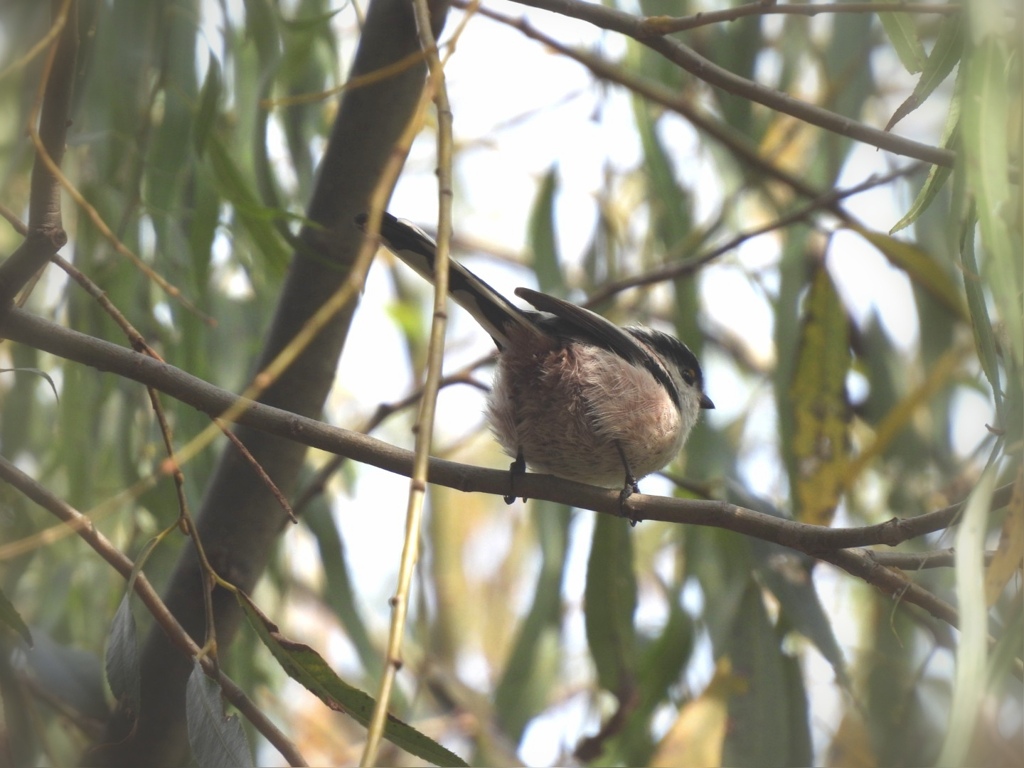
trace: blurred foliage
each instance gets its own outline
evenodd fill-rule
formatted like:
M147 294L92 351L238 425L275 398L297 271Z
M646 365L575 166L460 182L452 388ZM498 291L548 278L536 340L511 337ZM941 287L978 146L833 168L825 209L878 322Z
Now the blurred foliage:
M763 14L680 32L676 37L721 67L859 122L903 124L958 152L956 167L893 175L873 197L888 215L880 229L831 199L797 221L657 285L618 294L599 308L611 317L675 329L703 361L716 410L699 425L671 473L679 496L720 498L773 515L856 526L925 513L967 497L986 466L1018 492L1003 512L980 500L976 535L936 534L903 546L907 553L952 546L999 550L987 590L987 632L962 633L797 553L719 529L628 522L541 502L510 510L499 501L434 488L396 715L476 765L533 762L627 765L892 765L1021 763L1021 558L1024 536L1021 460L1024 419L1024 313L1022 309L1021 78L1020 20L997 2L979 2L953 14ZM82 45L65 173L123 245L175 286L200 312L160 290L65 196L66 258L91 279L169 362L222 387L241 390L258 350L334 112L331 95L359 38L355 7L321 0L213 2L115 0L81 5ZM607 108L628 113L637 151L630 164L593 157L604 181L592 195L565 181L558 156L519 168L537 193L514 203L542 290L592 293L608 283L700 257L731 238L806 206L815 196L865 181L863 146L731 93L709 88L648 48L575 22L583 42L610 41L624 72L684 95L712 126L698 133L641 96L615 100L607 82L588 90L594 123ZM5 717L0 762L72 764L96 735L113 697L101 678L105 644L128 642L123 583L86 545L5 485L0 488L0 690ZM7 342L1 367L43 370L56 382L59 398L31 371L0 373L0 452L93 521L132 558L178 515L170 480L127 495L164 457L144 388ZM372 513L385 501L366 497L359 467L314 483L315 454L302 524L288 535L254 599L271 620L349 683L373 693L381 664L390 573L362 575L351 567L355 508ZM49 3L0 3L0 201L12 220L26 220L33 151L25 127L46 57L29 53L50 25ZM242 633L227 663L229 673L277 720L313 764L357 760L364 730L303 692L252 632ZM25 306L87 334L126 343L101 307L51 266ZM951 603L985 575L958 553L956 568L907 571L907 576ZM864 249L875 249L901 293L882 285L867 311L850 300ZM578 262L564 247L562 205L588 208L592 227ZM502 464L486 437L462 437L437 450L467 463ZM185 540L171 534L152 550L144 571L159 588ZM423 360L422 312L392 310L411 360ZM179 445L208 425L202 414L163 398ZM219 443L185 466L186 490L193 502L202 495ZM339 390L330 410L352 428L377 406ZM685 15L712 8L673 0L643 0L643 14ZM761 313L767 349L743 337L738 320L749 311ZM457 164L491 140L497 153L508 136L461 136ZM972 695L955 671L970 657L985 666ZM513 188L511 180L462 178L468 216L474 185ZM377 539L376 561L397 564L401 542ZM1 225L0 253L9 254L21 242L15 226ZM493 23L474 19L462 41L493 33ZM511 61L473 61L479 79ZM407 765L410 756L385 750L380 761ZM473 113L482 107L455 101L455 120ZM256 762L279 759L259 742ZM889 168L910 167L908 160L886 156ZM312 95L285 106L264 101ZM523 108L523 125L543 114Z

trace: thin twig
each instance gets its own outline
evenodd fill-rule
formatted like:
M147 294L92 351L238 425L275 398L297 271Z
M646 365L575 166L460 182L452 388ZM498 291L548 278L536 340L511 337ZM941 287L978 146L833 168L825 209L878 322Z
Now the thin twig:
M386 654L386 659L361 761L362 766L375 765L384 729L391 692L396 675L403 663L401 651L414 573L419 554L423 512L437 398L441 383L447 318L448 258L451 238L452 176L452 116L445 83L444 70L437 50L435 25L427 0L414 0L413 7L419 33L421 49L425 52L429 73L428 90L436 107L438 123L437 137L438 157L437 169L439 193L437 252L434 279L434 309L428 346L425 380L415 431L415 449L407 504L405 534L395 594L391 602L392 610Z
M903 13L951 15L960 13L963 9L957 4L952 3L938 4L889 2L845 3L770 4L757 2L716 11L700 12L686 17L650 16L643 19L644 26L652 36L676 33L704 26L732 21L751 16L784 15L816 16L820 14L872 14L898 12Z
M348 458L342 455L335 455L320 467L316 471L300 492L296 494L293 506L298 514L317 496L323 492L329 479ZM419 387L398 401L380 404L369 418L356 430L362 434L370 434L387 419L419 402L423 394L423 388ZM488 355L444 377L440 383L440 389L457 384L465 384L486 391L490 389L470 374L479 367L492 359L494 355Z
M844 549L818 553L817 557L836 566L874 586L892 599L912 603L922 608L933 616L955 627L959 625L959 615L955 607L910 580L900 572L882 565L861 551Z
M88 293L114 321L125 335L135 350L162 362L162 358L148 343L143 336L113 303L102 289L86 275L58 254L53 257L52 261ZM221 432L236 448L274 497L293 523L298 523L291 506L278 487L251 453L223 422L215 420L215 424ZM173 476L180 471L178 461L173 450L169 454L164 472ZM151 391L151 400L160 425L166 424L158 400Z
M2 203L0 203L0 216L7 221L16 232L24 237L28 232L28 227L15 212Z
M863 554L880 565L891 568L898 568L904 570L916 570L955 566L955 552L951 547L943 550L920 552L885 552L874 550L864 550ZM984 556L986 563L991 562L995 552L986 552Z
M945 149L928 145L875 128L735 74L712 62L675 38L651 36L645 27L645 20L600 3L582 2L578 0L516 0L521 4L585 21L600 28L626 35L659 53L685 71L709 85L837 134L901 155L948 167L953 167L955 153ZM523 21L524 31L530 27Z
M623 291L633 288L671 280L690 274L749 240L805 220L813 213L832 207L839 202L869 189L887 184L896 179L921 170L922 166L917 164L908 168L902 168L880 176L873 176L861 183L850 188L833 190L786 215L753 229L741 232L707 252L688 259L667 264L651 271L606 284L588 297L587 306L598 304Z

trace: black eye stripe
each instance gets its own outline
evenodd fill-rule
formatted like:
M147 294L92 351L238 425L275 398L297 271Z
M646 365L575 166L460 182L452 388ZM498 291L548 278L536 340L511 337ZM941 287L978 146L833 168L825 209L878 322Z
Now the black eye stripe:
M647 344L664 358L676 366L683 376L691 375L695 381L702 378L700 365L692 351L683 343L674 337L648 328L630 327L625 329L634 336Z
M641 327L627 327L625 330L652 350L660 360L649 357L641 361L643 365L663 386L676 406L680 407L680 394L677 389L664 365L677 370L679 375L687 385L702 389L702 378L699 363L689 348L677 339L667 334Z

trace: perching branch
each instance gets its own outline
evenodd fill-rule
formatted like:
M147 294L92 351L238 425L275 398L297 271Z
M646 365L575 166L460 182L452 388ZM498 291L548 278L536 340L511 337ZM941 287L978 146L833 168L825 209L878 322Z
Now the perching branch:
M928 514L857 528L826 528L767 515L723 501L679 499L636 494L627 501L626 512L634 519L716 527L773 542L833 563L893 594L898 584L901 599L919 605L946 622L955 619L952 610L922 589L907 589L908 583L859 552L851 556L836 553L848 548L879 544L891 546L954 525L963 507L962 502ZM206 414L216 416L238 405L239 397L172 366L115 345L57 325L20 310L13 310L0 330L9 339L152 386ZM412 470L412 453L370 437L260 403L248 402L236 418L239 424L409 477ZM538 498L617 516L622 513L618 492L548 476L530 473L517 480L517 489L530 498ZM492 470L431 458L428 481L463 491L503 495L507 492L508 470ZM993 508L1007 504L1012 488L1008 486L997 490L993 497Z

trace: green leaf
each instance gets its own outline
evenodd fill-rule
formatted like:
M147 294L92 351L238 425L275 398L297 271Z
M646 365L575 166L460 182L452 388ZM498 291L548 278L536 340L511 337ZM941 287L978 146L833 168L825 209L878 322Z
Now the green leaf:
M998 686L1000 681L1009 680L1010 676L1016 674L1016 666L1020 649L1024 643L1024 605L1018 600L1009 613L997 642L988 655L988 663L987 678L989 686Z
M694 623L689 614L681 608L679 595L669 596L669 616L664 628L655 640L641 649L637 669L642 697L641 710L652 711L665 697L678 680L693 652L694 638Z
M624 519L603 515L597 515L588 563L585 591L585 621L588 644L597 670L599 686L618 695L634 685L636 658L636 639L633 622L637 601L637 586L633 560L633 549L628 522Z
M279 37L277 29L279 17L269 0L244 0L246 15L246 36L255 42L262 58L266 59L271 57L273 52L277 49L279 42Z
M131 598L134 591L134 583L151 553L169 531L178 529L176 525L149 540L136 559L126 584L125 592L113 619L107 641L105 660L106 677L111 690L122 706L126 707L133 717L138 713L140 694L140 671L136 623L131 608Z
M528 723L546 702L556 679L555 674L559 663L562 609L561 590L568 548L569 509L565 506L539 500L534 502L533 517L538 529L538 540L541 547L542 563L534 591L534 601L519 628L513 648L494 693L494 710L504 732L513 742L518 742Z
M694 647L694 621L680 605L681 595L677 593L667 595L669 615L663 630L652 642L644 643L642 638L638 638L637 685L639 700L634 709L629 710L629 716L620 736L610 741L602 754L603 762L607 763L613 758L627 765L650 765L653 746L651 735L651 716L663 705L676 703L675 689L682 677Z
M781 667L784 682L780 698L787 714L786 744L788 751L788 764L793 765L814 765L807 692L802 672L801 659L796 656L781 654Z
M810 570L814 561L774 543L753 539L751 546L757 566L756 575L779 603L781 620L790 628L798 632L812 642L825 659L831 664L838 680L845 686L849 681L842 652L812 580ZM782 511L768 500L747 491L735 481L726 485L726 500L734 504L782 519L786 518Z
M736 75L749 79L756 79L756 69L761 53L766 45L763 27L763 17L755 15L721 25L716 25L708 30L711 37L709 52L716 63ZM727 127L732 129L756 142L765 123L764 119L759 119L753 103L749 98L720 89L713 89L710 96L718 101L723 121Z
M194 659L193 668L186 685L186 716L189 742L195 763L200 766L254 766L252 755L238 716L225 716L218 683L207 677L200 663Z
M23 641L29 648L33 648L33 643L31 633L28 627L22 619L19 613L13 604L7 597L1 589L0 592L0 621L16 632L21 637Z
M207 140L217 120L217 107L223 88L220 63L211 51L206 76L200 94L199 104L194 124L194 144L196 152L199 157L203 155Z
M31 368L17 367L15 368L0 368L0 373L15 372L15 373L22 372L34 374L43 378L48 382L55 397L55 401L59 403L59 396L53 379L43 370L36 368Z
M289 31L295 33L312 33L322 31L330 22L334 17L343 11L346 7L342 6L334 9L318 13L291 18L284 18L283 16L281 20L284 27Z
M554 202L558 187L558 177L557 168L554 164L545 175L539 188L530 217L528 228L528 236L530 248L533 255L533 263L540 290L549 293L564 294L566 289L565 280L561 268L557 246L554 216Z
M952 708L949 717L950 724L938 763L943 766L965 764L981 709L985 691L988 636L988 620L984 587L985 553L988 513L997 475L994 467L990 466L984 473L969 498L961 521L957 529L955 555L957 605L959 609L960 644L957 649Z
M912 93L897 109L885 127L887 131L922 104L945 79L962 57L964 40L963 30L964 26L963 21L959 16L950 16L943 20L934 46L925 64L921 75ZM957 109L951 104L951 113ZM901 17L907 14L893 14Z
M964 286L971 326L981 365L992 390L998 414L1002 412L1003 395L999 372L997 346L994 329L990 317L975 252L976 220L972 214L964 224L961 240L961 257Z
M220 221L220 210L221 200L215 186L213 175L205 164L197 169L194 181L192 207L188 230L188 249L190 257L189 262L192 267L191 282L194 290L202 297L208 290L213 258L212 253L213 244Z
M820 264L812 282L800 331L797 363L790 389L793 407L794 430L792 443L795 493L799 521L816 524L828 524L843 491L843 480L847 459L849 412L845 384L851 361L848 322L845 311L826 268Z
M648 187L647 198L651 206L652 230L665 250L671 253L682 253L689 249L683 246L692 236L692 198L688 191L680 185L676 177L671 153L666 149L657 130L657 119L651 114L652 106L645 101L634 99L634 114L644 153L644 166Z
M45 630L35 627L33 635L34 644L32 652L25 655L25 659L34 679L34 687L41 691L46 700L59 703L61 708L74 711L85 717L104 721L110 714L103 682L102 667L96 654L80 648L55 642ZM66 610L73 607L69 602L61 605Z
M861 114L867 101L874 98L878 90L872 67L866 65L877 45L873 19L867 14L847 14L836 18L834 22L835 32L819 54L824 67L823 81L829 83L829 93L822 105L840 115L853 116ZM824 132L818 139L798 151L810 153L809 159L799 161L807 168L803 173L805 180L813 184L833 186L854 144L850 138ZM799 88L800 70L807 66L798 59L794 63L795 87Z
M935 165L930 168L926 180L907 213L890 229L889 234L892 235L913 223L928 209L952 172L951 168ZM958 132L960 109L960 99L959 88L955 88L943 136L942 147L949 149L956 143ZM957 84L959 85L960 79L958 75Z
M285 638L274 623L258 609L251 599L239 590L236 597L247 619L261 640L288 675L308 689L331 709L345 713L364 726L368 726L376 701L366 693L343 681L317 652L308 646ZM407 724L389 714L385 727L385 737L395 745L416 756L441 766L462 766L467 765L461 758Z
M967 74L963 116L963 148L968 187L975 197L982 238L989 255L985 263L986 282L992 291L1006 335L1005 352L1020 363L1024 354L1024 316L1019 309L1022 287L1021 259L1020 204L1019 191L1011 188L1008 170L1015 165L1010 147L1011 115L1010 95L1013 87L1009 81L1010 55L999 40L986 39L966 59Z
M105 662L107 680L114 695L133 719L139 711L140 687L140 675L136 624L130 603L131 593L127 592L122 598L112 623L107 643Z
M804 227L795 227L787 234L783 241L782 259L780 263L780 285L777 299L773 302L774 326L773 337L777 361L773 377L773 388L777 411L781 415L778 421L780 449L788 473L791 478L795 476L797 469L793 462L794 407L791 392L797 362L801 320L799 310L802 295L808 290L812 271L807 256L808 250L819 247Z
M245 178L241 170L218 136L211 134L206 141L208 157L218 183L218 187L223 196L233 204L235 211L254 242L262 252L269 267L282 273L289 258L289 254L272 222L284 216L284 212L265 207L257 199L250 184Z
M799 723L800 713L792 711L788 703L793 697L789 690L790 680L775 629L765 611L761 591L753 581L749 581L738 610L739 620L735 621L727 643L726 657L731 661L733 672L747 682L747 690L729 697L729 723L723 753L723 765L789 765L808 764L797 759L791 733Z
M923 46L918 36L913 17L906 13L884 12L878 14L879 19L897 54L907 71L912 74L922 71L926 58Z

